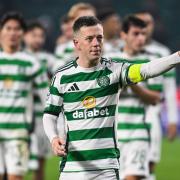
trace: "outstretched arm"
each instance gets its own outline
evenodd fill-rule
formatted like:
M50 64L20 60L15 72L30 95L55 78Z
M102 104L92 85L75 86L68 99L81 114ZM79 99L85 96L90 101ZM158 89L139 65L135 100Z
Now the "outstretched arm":
M129 81L133 83L136 83L145 80L149 78L152 78L160 75L168 71L173 68L178 64L180 64L180 52L177 52L169 56L161 58L158 59L147 63L141 64L134 64L129 67L128 76Z

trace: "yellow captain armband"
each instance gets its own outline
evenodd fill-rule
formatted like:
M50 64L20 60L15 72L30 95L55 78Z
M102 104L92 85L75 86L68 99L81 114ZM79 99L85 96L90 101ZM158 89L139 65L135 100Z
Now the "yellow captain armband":
M130 66L129 69L128 74L128 78L129 78L131 82L136 83L142 81L143 81L143 77L141 76L140 69L142 65L143 64L134 64Z

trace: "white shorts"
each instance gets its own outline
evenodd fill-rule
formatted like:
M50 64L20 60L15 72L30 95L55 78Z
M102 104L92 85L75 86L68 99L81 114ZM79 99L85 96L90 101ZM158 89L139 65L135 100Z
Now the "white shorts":
M28 143L24 141L17 140L14 140L10 141L0 142L0 174L4 174L6 168L7 174L15 175L18 175L22 176L26 173L28 164L29 152L28 147Z
M118 170L112 169L109 169L105 170L90 171L76 172L62 172L60 176L59 180L119 180L119 175Z
M148 162L149 164L148 155L148 150L149 146L148 142L141 141L143 142L138 141L136 142L121 143L119 147L120 151L120 179L125 179L125 177L129 175L142 176L147 177L149 174L149 169Z

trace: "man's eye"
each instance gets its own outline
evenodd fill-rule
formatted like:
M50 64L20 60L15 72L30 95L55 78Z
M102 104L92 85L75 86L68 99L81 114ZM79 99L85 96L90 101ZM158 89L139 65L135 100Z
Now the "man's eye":
M89 37L85 40L88 40L90 42L94 39L91 37Z
M98 42L101 42L102 41L102 37L97 37Z

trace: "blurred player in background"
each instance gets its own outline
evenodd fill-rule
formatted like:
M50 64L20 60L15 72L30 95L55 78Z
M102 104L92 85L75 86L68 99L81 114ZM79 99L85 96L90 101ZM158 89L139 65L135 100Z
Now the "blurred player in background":
M158 92L163 92L165 99L165 104L167 109L168 125L168 137L171 141L175 138L177 129L178 114L177 112L176 91L176 86L175 71L174 69L162 75L164 76L163 81L159 82L158 81L156 85L152 86L149 87L152 89L160 91ZM151 136L151 140L150 161L150 170L151 176L150 174L149 180L154 180L155 178L155 173L154 175L155 168L155 164L159 162L160 161L161 151L161 143L162 135L160 123L160 115L161 109L160 105L155 107L149 107L149 109L147 112L147 120L149 119L152 123ZM165 46L158 42L152 39L154 28L154 20L151 14L150 13L145 11L146 12L142 12L136 13L137 17L141 19L147 23L147 38L146 45L145 49L151 53L156 54L160 57L162 57L166 56L170 54L170 50Z
M138 180L148 176L149 172L149 168L148 165L149 161L148 157L149 143L149 124L145 121L146 111L146 105L151 104L157 104L160 100L160 95L158 92L147 89L148 85L148 82L138 83L138 85L133 85L123 90L118 105L118 130L117 134L118 136L119 146L121 154L120 159L120 175L121 179L130 180ZM109 54L110 57L114 60L125 62L125 59L127 59L129 63L144 63L148 62L152 59L158 57L144 50L146 39L146 23L143 21L132 15L130 15L125 18L123 22L121 36L125 43L123 48L118 52Z
M44 132L42 122L43 110L44 108L40 102L40 100L36 91L34 91L34 101L35 103L33 107L34 113L34 132L32 133L31 140L30 149L31 147L31 152L29 166L30 169L35 171L35 175L34 179L37 180L44 180L44 174L45 160L50 153L50 148L48 140L45 135ZM24 37L25 48L26 52L27 52L36 57L36 59L40 62L41 66L45 69L49 78L51 78L53 73L53 67L55 63L56 59L53 55L43 50L44 42L45 44L46 35L46 31L42 24L37 21L32 21L27 25L27 29L25 34ZM42 87L46 87L48 86L47 82L46 84L42 84Z
M104 46L103 48L105 53L112 52L117 52L122 47L124 43L123 42L120 38L121 24L121 20L119 15L111 8L103 8L105 9L100 9L97 16L98 18L102 23L104 31Z
M57 45L60 45L69 41L72 40L72 35L73 37L72 32L72 27L73 19L71 18L66 14L65 15L61 17L60 26L61 35L58 37L57 41Z
M0 35L2 51L0 53L0 130L0 178L1 180L6 168L7 176L8 180L22 180L24 175L27 170L29 154L29 150L28 146L30 125L32 120L32 90L36 89L39 96L43 105L44 105L45 100L47 92L47 87L44 87L44 84L47 84L47 76L44 70L37 61L34 57L25 52L21 48L21 44L26 25L22 16L22 15L16 12L8 12L1 17L0 26Z
M73 40L73 33L72 26L75 20L80 17L83 16L88 16L88 15L92 16L96 16L96 10L91 4L87 3L76 3L78 4L74 4L70 9L67 16L69 20L68 24L69 24L68 28L69 32L72 36L71 38L67 38L66 37L67 41L61 44L58 44L56 48L55 49L55 54L59 59L59 60L55 66L55 69L60 67L59 64L60 61L64 63L65 64L70 61L71 61L74 56L76 56L76 54L74 50ZM71 29L70 29L69 25L70 27L71 25ZM66 36L66 34L63 35ZM70 32L71 31L71 34Z

